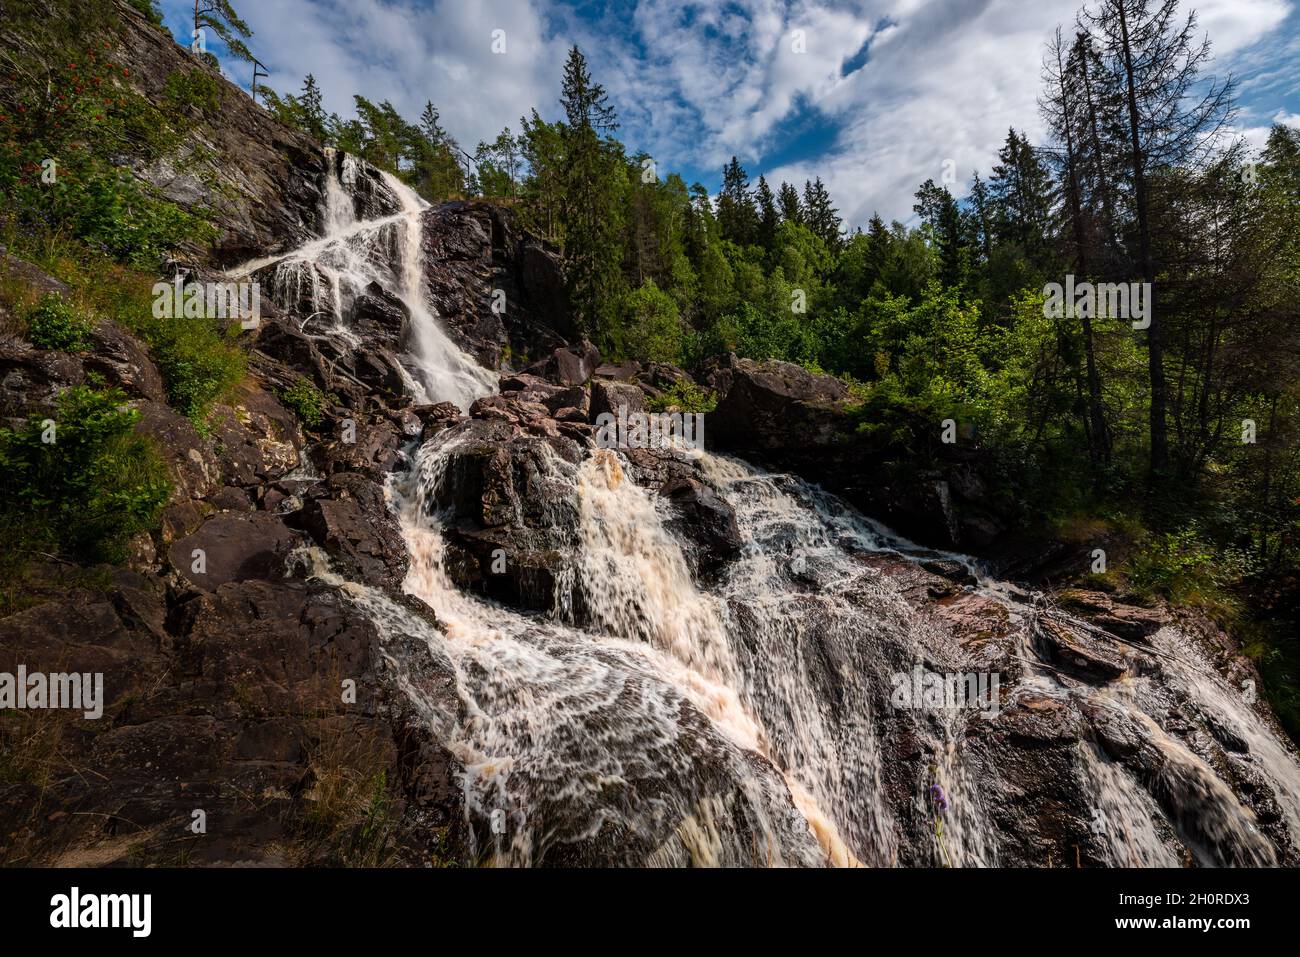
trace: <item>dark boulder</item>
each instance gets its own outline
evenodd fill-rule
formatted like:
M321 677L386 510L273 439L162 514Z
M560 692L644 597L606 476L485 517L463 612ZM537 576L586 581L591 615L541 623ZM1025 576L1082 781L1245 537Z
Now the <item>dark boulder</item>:
M626 409L626 414L642 413L647 410L645 394L639 385L634 384L597 379L592 382L590 395L589 412L590 421L595 423L602 414L611 414L617 419L621 409Z
M387 505L382 487L366 476L352 472L340 472L313 486L305 494L303 508L284 517L285 525L304 531L337 562L344 576L352 580L395 591L399 590L409 564L407 551L400 530Z
M211 592L223 584L251 579L270 580L284 578L288 571L288 557L293 550L303 544L303 539L283 523L280 518L267 512L223 512L212 515L192 534L173 542L167 554L174 569L195 588Z
M761 363L746 359L735 359L729 369L729 383L715 410L705 417L710 444L739 454L763 457L776 452L784 459L815 454L836 442L838 435L846 426L844 415L848 394L847 385L832 377L816 375L794 364L772 360Z
M596 347L588 341L584 340L575 345L556 349L546 358L528 367L525 371L563 386L571 386L582 385L591 379L600 363L600 354Z
M660 488L659 494L670 502L678 519L670 524L677 533L696 545L694 557L697 571L712 573L739 553L744 544L733 509L706 485L692 478L680 476L671 479Z

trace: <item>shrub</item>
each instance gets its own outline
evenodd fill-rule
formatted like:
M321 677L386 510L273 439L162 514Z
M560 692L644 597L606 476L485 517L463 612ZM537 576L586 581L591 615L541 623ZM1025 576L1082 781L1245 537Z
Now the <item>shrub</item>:
M84 348L94 324L92 320L81 315L75 307L56 294L50 293L29 309L26 315L28 337L33 344L43 349L57 349L67 351L76 351Z
M686 379L680 379L661 395L653 398L647 403L651 412L662 412L674 407L686 413L703 413L712 412L717 406L717 395Z
M215 111L219 103L220 85L218 80L206 72L199 70L178 70L169 75L163 89L163 95L176 107L193 107L203 112Z
M324 414L332 398L304 377L299 376L292 386L278 392L278 396L285 406L292 410L305 425L312 428L318 427L324 420Z
M677 364L681 362L684 333L679 317L677 304L669 294L659 289L652 280L647 280L643 285L629 294L626 300L627 319L623 335L623 352L630 357Z
M1198 527L1192 524L1180 530L1150 535L1128 560L1126 572L1130 587L1141 596L1161 596L1178 605L1200 606L1211 613L1232 618L1237 610L1227 591L1229 585L1241 577L1243 557L1229 549L1217 549L1202 539Z
M31 419L19 430L0 429L0 468L9 484L7 510L21 518L33 542L43 539L81 561L123 561L126 542L137 533L154 528L172 489L164 464L150 440L132 433L140 413L124 406L125 396L119 389L98 390L89 386L74 386L60 394L54 416ZM14 516L2 524L15 524Z
M154 318L151 313L144 319L137 313L129 323L130 327L144 338L163 378L171 405L201 427L210 405L242 380L246 369L246 356L234 340L235 323L224 331L216 321L194 318Z

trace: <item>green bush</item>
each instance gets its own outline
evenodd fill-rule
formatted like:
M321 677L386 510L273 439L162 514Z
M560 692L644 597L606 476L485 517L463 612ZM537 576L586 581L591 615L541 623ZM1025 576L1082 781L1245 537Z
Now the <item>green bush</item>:
M246 356L234 339L238 324L232 324L224 330L216 321L194 318L153 318L151 314L145 319L136 318L130 327L144 338L163 377L170 405L201 426L209 406L241 381L246 371Z
M129 5L144 15L152 22L161 27L164 22L163 17L156 0L128 0Z
M179 70L170 74L164 86L163 95L176 107L194 107L203 112L215 111L219 105L220 83L216 78L201 70Z
M1200 606L1212 612L1221 612L1230 617L1236 610L1227 590L1244 572L1242 556L1229 549L1217 548L1203 539L1197 526L1193 523L1177 531L1151 534L1130 558L1125 569L1130 586L1139 595L1160 596L1180 605Z
M84 348L94 324L91 320L79 314L75 307L56 294L50 293L30 308L26 315L28 337L33 344L42 349L55 349L67 351L77 351Z
M669 294L659 289L652 280L647 280L643 285L627 295L626 302L627 321L623 333L623 352L629 357L676 364L682 361L683 329L679 318L677 303Z
M132 432L140 413L124 406L126 396L118 389L98 390L90 386L74 386L58 397L56 412L48 418L32 418L20 430L0 429L0 470L5 474L9 489L5 520L0 525L25 527L29 542L45 541L78 560L120 562L125 556L125 543L137 533L154 528L172 489L165 466L151 441Z
M714 411L717 404L717 397L715 393L705 389L686 379L680 379L661 395L653 398L647 403L651 412L662 412L674 408L687 413L705 413Z
M166 252L184 245L203 245L215 237L215 231L207 220L163 198L153 187L136 179L123 165L123 156L149 163L175 150L176 130L165 113L121 82L130 69L116 67L100 41L64 47L50 57L53 65L23 63L23 67L47 77L41 84L14 85L0 95L0 193L27 229L58 229L139 268L156 269ZM196 102L215 100L215 79L199 72L200 79L169 81L168 95Z
M300 376L291 387L278 392L278 396L285 406L293 411L306 427L317 428L324 420L324 414L331 400L329 396L304 377Z

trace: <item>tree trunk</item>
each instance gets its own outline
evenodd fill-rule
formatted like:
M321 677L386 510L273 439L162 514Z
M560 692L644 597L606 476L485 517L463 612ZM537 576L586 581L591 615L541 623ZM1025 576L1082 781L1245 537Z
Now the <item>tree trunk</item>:
M1135 79L1127 19L1126 0L1117 0L1119 14L1127 94L1136 208L1139 230L1139 256L1143 282L1154 284L1149 225L1149 203L1140 135ZM1162 326L1153 295L1148 305L1150 310L1150 325L1148 329L1148 363L1150 386L1150 480L1154 481L1167 471L1169 459L1166 413L1167 400L1161 336Z

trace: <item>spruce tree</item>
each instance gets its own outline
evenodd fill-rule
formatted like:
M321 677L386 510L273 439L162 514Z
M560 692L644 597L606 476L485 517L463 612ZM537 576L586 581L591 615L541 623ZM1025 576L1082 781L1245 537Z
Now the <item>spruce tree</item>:
M803 224L804 216L797 187L783 181L778 191L778 206L782 221L797 224Z

